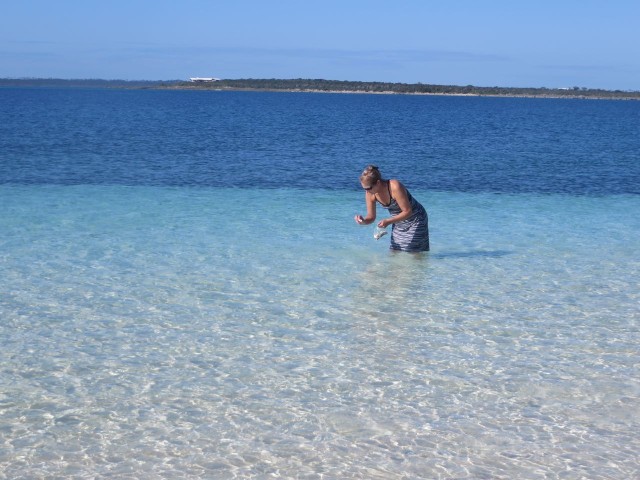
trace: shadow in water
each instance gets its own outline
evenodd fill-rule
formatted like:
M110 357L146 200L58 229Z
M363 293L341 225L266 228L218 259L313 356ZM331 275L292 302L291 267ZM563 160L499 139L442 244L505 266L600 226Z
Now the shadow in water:
M514 253L513 251L501 250L477 250L479 251L456 252L448 252L430 253L430 258L438 259L459 258L486 257L484 258L497 258L506 256Z
M374 319L397 318L400 312L406 312L420 303L416 298L428 292L434 283L439 282L437 275L431 275L430 265L440 260L469 259L476 259L480 260L505 257L516 252L508 250L479 250L457 251L423 252L412 254L393 252L389 255L382 255L372 258L370 262L363 264L354 277L355 285L350 296L356 306L352 313L359 317ZM459 271L446 273L460 275Z

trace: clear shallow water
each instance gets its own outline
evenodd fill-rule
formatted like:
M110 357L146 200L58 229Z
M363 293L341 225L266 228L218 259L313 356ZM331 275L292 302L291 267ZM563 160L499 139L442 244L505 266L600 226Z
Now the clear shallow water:
M2 365L0 409L0 477L229 478L571 478L634 478L638 471L640 401L638 288L640 220L628 213L639 209L640 196L586 197L415 192L431 210L433 251L423 256L389 254L386 243L372 239L373 228L355 226L351 217L362 203L360 192L103 186L5 186L0 189L2 203L0 252Z
M557 478L630 479L640 470L639 290L640 186L640 103L623 102L349 95L24 89L0 90L0 478ZM421 256L389 253L387 236L375 242L372 227L355 226L353 215L364 207L356 176L370 160L405 182L430 213L432 252Z

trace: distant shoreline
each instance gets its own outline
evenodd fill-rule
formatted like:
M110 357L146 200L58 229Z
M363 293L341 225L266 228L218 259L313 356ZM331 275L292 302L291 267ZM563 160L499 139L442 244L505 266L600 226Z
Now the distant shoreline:
M411 95L476 97L504 97L527 98L633 100L640 100L640 91L631 91L592 89L575 87L569 88L526 88L461 86L375 82L359 82L312 79L230 79L199 83L179 80L159 81L141 81L86 79L56 79L24 78L20 79L0 78L0 87L54 87L77 88L83 87L104 88L209 91L253 91L350 94Z
M640 93L636 94L627 94L620 96L605 96L570 94L560 95L562 94L541 93L537 94L533 93L526 94L508 93L454 93L418 92L376 91L352 90L330 90L308 89L284 89L225 87L214 87L204 88L201 86L170 86L168 87L159 87L154 89L169 90L214 91L235 91L260 92L314 93L333 94L379 95L399 95L424 96L478 97L526 98L570 99L614 100L640 100Z

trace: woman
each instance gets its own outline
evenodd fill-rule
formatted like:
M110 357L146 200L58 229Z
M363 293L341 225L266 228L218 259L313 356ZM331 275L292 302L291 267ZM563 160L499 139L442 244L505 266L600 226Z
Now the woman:
M354 217L356 223L363 225L371 224L376 218L376 203L380 203L382 207L388 209L391 216L380 221L377 225L382 228L392 225L390 249L411 252L429 251L428 215L423 206L413 198L406 188L397 180L393 179L387 180L383 179L377 166L369 165L365 169L360 177L360 182L365 192L365 198L367 209L367 216L358 215Z

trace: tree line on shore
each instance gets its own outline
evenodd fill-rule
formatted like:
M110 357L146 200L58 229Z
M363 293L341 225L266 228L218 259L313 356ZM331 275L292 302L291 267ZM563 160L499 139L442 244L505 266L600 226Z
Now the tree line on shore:
M557 88L531 88L489 87L442 85L418 83L414 84L381 82L347 81L342 81L318 79L234 79L203 83L181 82L175 85L180 88L269 90L337 92L418 94L469 95L514 96L592 97L597 98L633 98L640 99L640 91L631 91L592 89L581 87Z
M0 86L59 87L133 88L176 89L293 91L375 93L418 94L512 96L622 99L640 99L640 91L605 90L581 87L555 88L490 87L442 85L418 83L412 84L402 83L330 80L318 79L225 79L208 82L195 82L179 80L157 81L144 80L140 81L119 80L83 79L74 80L56 79L25 78L21 79L0 79Z

